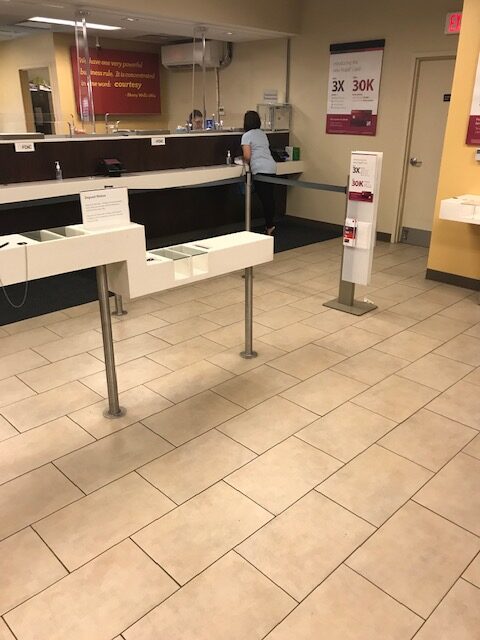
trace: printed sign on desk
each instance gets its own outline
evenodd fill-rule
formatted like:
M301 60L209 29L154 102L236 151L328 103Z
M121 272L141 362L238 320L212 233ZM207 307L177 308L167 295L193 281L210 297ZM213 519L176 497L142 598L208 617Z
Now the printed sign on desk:
M127 188L105 188L105 189L82 192L80 195L83 225L89 230L93 230L120 227L130 224L130 217Z
M118 50L100 49L92 52L90 59L93 99L96 114L112 113L117 114L158 114L161 110L160 99L159 54ZM86 59L81 57L78 65L76 47L71 47L71 57L77 108L79 108L78 93L78 72L82 83L86 82Z
M331 45L326 129L326 133L337 134L364 135L374 136L376 132L379 94L384 46L385 40L372 41Z
M466 144L475 145L480 145L480 55L479 57L476 75L471 108L467 134Z

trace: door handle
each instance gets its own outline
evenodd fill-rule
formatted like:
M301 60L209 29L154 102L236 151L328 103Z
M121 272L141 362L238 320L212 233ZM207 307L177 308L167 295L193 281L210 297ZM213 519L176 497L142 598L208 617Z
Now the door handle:
M410 161L410 165L414 167L421 167L423 163L422 161L417 159L416 157L411 157L409 163Z

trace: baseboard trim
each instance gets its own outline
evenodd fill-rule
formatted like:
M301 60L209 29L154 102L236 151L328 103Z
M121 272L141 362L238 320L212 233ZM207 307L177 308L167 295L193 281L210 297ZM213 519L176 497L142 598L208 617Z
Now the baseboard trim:
M431 236L431 231L413 228L403 227L401 233L401 242L406 244L424 247L427 248L430 246Z
M426 274L426 279L440 282L473 290L474 291L480 291L480 280L440 271L431 269L427 269Z
M377 231L376 237L377 241L380 241L390 243L391 241L391 235L390 233L382 232Z
M313 227L320 226L324 229L334 232L340 237L343 233L343 225L305 218L299 216L295 216L287 214L286 213L286 217L292 220L299 220L302 224L309 225ZM391 233L379 232L377 230L376 240L391 243Z

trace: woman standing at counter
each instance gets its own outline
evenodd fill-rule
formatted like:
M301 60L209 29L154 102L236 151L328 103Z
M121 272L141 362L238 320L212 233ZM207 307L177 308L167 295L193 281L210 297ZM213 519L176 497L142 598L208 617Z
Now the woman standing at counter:
M259 115L256 111L246 111L244 118L244 133L241 141L244 160L250 164L250 168L253 175L260 175L275 176L276 172L276 164L270 151L269 141L265 132L261 130L261 121ZM273 235L275 229L274 222L275 207L274 194L274 184L263 182L256 182L255 186L264 211L266 231L267 235Z

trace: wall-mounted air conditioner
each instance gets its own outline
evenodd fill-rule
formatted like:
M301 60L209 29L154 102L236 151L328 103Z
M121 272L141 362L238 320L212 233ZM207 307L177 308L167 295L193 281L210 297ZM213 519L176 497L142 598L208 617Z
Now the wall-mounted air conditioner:
M162 63L167 69L178 70L192 68L193 64L201 68L202 64L203 50L201 41L197 41L194 49L193 43L186 43L162 46L161 51ZM223 61L226 56L226 46L224 42L216 41L207 41L205 52L205 66L208 68L217 68L221 66Z

